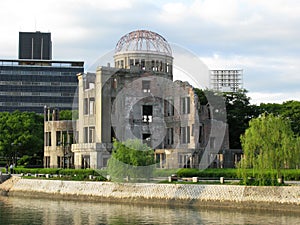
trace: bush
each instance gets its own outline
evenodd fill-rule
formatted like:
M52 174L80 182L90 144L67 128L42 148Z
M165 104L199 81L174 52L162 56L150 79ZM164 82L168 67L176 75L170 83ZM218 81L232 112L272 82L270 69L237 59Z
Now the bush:
M237 170L235 169L225 168L227 169L210 169L202 170L194 168L184 168L177 171L177 175L180 177L205 177L214 178L218 177L231 178L237 178Z

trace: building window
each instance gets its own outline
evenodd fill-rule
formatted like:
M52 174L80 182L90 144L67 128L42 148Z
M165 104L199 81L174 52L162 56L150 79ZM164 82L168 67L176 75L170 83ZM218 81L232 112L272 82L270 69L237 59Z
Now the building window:
M187 127L181 127L181 142L182 144L186 144L190 143L190 126L185 126Z
M84 134L83 141L84 143L88 143L88 127L84 127Z
M57 167L60 168L61 166L61 157L59 156L57 156Z
M182 114L189 114L190 112L190 97L184 97L182 98L181 99L181 108Z
M142 108L143 113L142 111L143 122L146 123L152 122L153 110L153 109L152 105L143 105Z
M61 131L56 131L56 145L59 146L62 144L61 139L62 139L61 135Z
M90 115L94 115L95 113L95 106L94 102L95 104L95 99L94 98L90 98L89 101L89 113Z
M174 101L173 99L169 99L165 101L165 116L174 116Z
M170 145L174 144L174 132L173 128L167 128L166 141L166 145Z
M88 98L84 98L83 107L84 115L87 115L89 111L88 108L89 104L88 106Z
M45 156L44 161L45 159L45 168L50 168L50 156Z
M95 141L95 127L89 127L89 143L94 143Z
M143 80L142 83L142 91L145 93L150 93L150 81L146 80Z
M51 132L46 132L45 135L45 140L46 138L45 142L45 146L51 146Z
M202 123L199 127L199 134L198 141L199 143L203 143L204 141L204 126Z
M146 134L142 134L143 143L148 145L149 147L151 143L151 134L149 133L144 133Z

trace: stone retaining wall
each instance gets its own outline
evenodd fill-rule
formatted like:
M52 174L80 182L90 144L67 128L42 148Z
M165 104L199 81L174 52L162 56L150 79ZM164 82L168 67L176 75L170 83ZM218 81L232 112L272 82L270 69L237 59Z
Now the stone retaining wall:
M218 205L223 203L243 206L249 205L262 207L279 206L279 207L286 206L300 211L300 186L264 187L229 185L210 185L176 184L131 183L96 182L78 181L71 181L28 179L23 179L14 177L0 185L0 190L4 191L9 195L26 195L45 196L63 198L101 200L120 201L143 202L152 202L160 204L187 204L200 205L206 202L218 202Z

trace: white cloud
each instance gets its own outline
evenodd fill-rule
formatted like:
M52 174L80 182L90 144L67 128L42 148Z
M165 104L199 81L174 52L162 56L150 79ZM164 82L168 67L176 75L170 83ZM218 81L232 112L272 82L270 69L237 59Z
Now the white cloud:
M252 93L271 93L277 98L295 98L299 97L300 75L300 1L294 0L242 0L190 0L162 1L112 0L108 1L92 0L83 1L79 0L29 0L25 1L11 0L2 0L1 5L0 24L3 34L0 41L0 58L17 58L18 46L18 31L39 31L52 33L54 59L78 60L84 60L86 65L90 65L99 57L109 50L113 49L119 38L126 33L136 29L148 29L158 32L170 42L177 43L192 51L210 68L238 68L244 70L244 87ZM260 95L253 95L258 99ZM187 71L190 75L193 71Z

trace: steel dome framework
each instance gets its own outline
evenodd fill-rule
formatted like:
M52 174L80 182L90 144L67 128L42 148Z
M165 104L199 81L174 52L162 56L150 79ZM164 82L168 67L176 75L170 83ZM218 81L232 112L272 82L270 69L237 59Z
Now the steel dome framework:
M137 51L137 52L141 51L154 52L165 55L172 56L172 51L170 46L164 37L154 32L145 30L138 30L129 33L123 36L118 42L115 49L115 54L126 52Z

